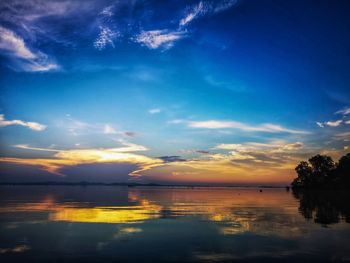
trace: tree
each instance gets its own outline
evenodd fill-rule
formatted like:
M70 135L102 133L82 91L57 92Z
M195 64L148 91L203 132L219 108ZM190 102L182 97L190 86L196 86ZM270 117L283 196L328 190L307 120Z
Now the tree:
M307 161L301 161L295 169L297 173L297 178L293 179L292 186L294 188L349 188L350 186L350 152L348 154L340 158L338 165L332 159L332 158L326 155L321 155L319 154L312 157Z
M340 184L344 184L344 183L349 186L350 184L350 153L348 153L348 154L340 158L337 168L335 172L337 178L337 182L338 180Z
M295 187L301 187L305 186L310 185L312 178L312 172L313 172L312 168L307 161L303 161L299 163L299 164L295 169L297 173L298 177L292 182L292 186Z
M335 169L335 164L331 157L324 155L319 155L319 154L309 159L309 161L312 166L313 172L315 175L324 176L328 176L333 169Z

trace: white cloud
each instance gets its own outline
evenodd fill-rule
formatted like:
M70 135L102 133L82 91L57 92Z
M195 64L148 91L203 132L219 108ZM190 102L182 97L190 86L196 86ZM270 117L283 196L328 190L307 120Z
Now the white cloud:
M144 45L151 49L163 48L168 49L166 48L171 48L174 44L174 42L186 36L186 33L183 31L171 31L164 29L166 30L159 30L143 31L136 37L135 41Z
M178 124L186 122L185 120L179 119L176 119L168 121L169 124Z
M350 125L350 120L346 120L348 121L345 121L345 125L346 124Z
M324 128L324 124L320 122L316 122L317 126L321 127L319 128Z
M100 26L100 30L99 34L97 38L94 42L94 47L99 50L102 50L107 46L105 45L110 44L113 48L115 47L114 44L113 40L119 35L119 33L110 29L109 27L105 26Z
M279 125L271 124L262 124L254 126L239 122L235 121L223 121L213 120L209 120L207 121L190 121L188 122L188 126L192 128L211 129L237 129L245 131L254 132L267 132L274 133L283 132L295 134L307 134L310 133L305 131L299 130L295 130L286 128Z
M111 125L107 124L104 126L104 134L117 134L117 132Z
M0 51L12 59L22 70L35 72L36 71L47 71L51 70L58 69L58 65L51 61L50 60L47 55L41 52L34 52L27 46L22 38L12 31L1 26L0 27Z
M346 107L348 108L345 108L336 112L336 114L339 114L346 115L350 114L350 107Z
M185 17L180 20L179 24L180 26L184 26L186 25L199 16L200 16L206 12L206 8L203 2L202 1L200 2L192 8L190 10L186 15Z
M4 50L4 51L8 52L17 57L25 59L35 59L36 55L30 51L23 41L23 39L18 36L13 32L5 28L0 26L0 49Z
M161 109L157 108L152 108L154 109L150 109L148 112L151 114L154 114L162 112L161 111Z
M209 15L218 13L226 10L234 6L237 2L237 0L225 0L221 1L217 0L218 1L210 1L212 2L207 1L205 2L201 1L196 5L195 5L190 8L188 8L188 12L186 14L179 22L179 26L182 27L186 26L194 20L206 15Z
M47 128L46 127L45 125L35 122L27 122L20 120L6 120L4 115L2 114L0 114L0 127L3 127L16 125L23 126L36 131L42 131Z
M114 14L112 10L114 7L113 5L109 6L108 6L103 9L100 13L102 15L109 17L113 16Z
M213 11L215 12L213 13L218 13L226 10L234 6L237 2L237 0L225 0L221 1L218 1L216 6L215 6Z
M325 125L332 127L338 127L342 122L342 120L337 120L335 121L330 121L324 122L324 126Z

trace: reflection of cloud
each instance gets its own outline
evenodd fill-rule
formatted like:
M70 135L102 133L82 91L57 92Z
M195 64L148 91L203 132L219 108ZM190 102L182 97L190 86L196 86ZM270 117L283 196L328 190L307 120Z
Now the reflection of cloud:
M286 195L284 189L272 190L267 190L261 193L256 189L241 189L213 188L207 189L203 188L191 189L183 189L174 189L169 193L167 188L168 197L161 189L155 197L151 192L136 189L132 191L135 200L145 198L160 201L158 202L168 204L161 209L166 210L168 214L177 217L195 216L203 220L209 221L215 223L220 234L229 235L249 232L260 235L276 235L286 237L298 236L303 235L306 228L303 224L305 222L301 216L297 213L297 205L293 200L292 195Z
M29 246L25 245L19 245L17 246L16 246L12 248L0 248L0 254L9 253L22 253L27 251L31 249Z
M49 220L54 221L81 222L88 223L134 223L157 218L159 217L160 206L145 203L139 206L116 206L85 208L59 208L55 211L50 213ZM140 232L139 229L133 228L126 228L123 233L133 233Z
M4 115L2 114L0 114L0 127L3 127L16 125L23 126L36 131L42 131L47 128L46 127L45 125L35 122L28 122L20 120L6 120Z

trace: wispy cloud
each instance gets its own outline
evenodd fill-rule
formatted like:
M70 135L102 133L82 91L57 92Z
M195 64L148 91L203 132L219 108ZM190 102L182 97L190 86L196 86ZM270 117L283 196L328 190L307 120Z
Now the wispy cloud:
M187 36L185 31L172 31L165 29L164 30L160 30L142 31L134 40L139 43L151 49L153 49L162 48L167 49L173 46L175 41L176 41Z
M189 7L185 15L179 22L179 26L182 27L187 25L196 19L197 19L203 16L208 15L215 14L226 10L234 6L237 2L237 0L225 0L221 1L219 0L217 1L201 1L197 4L191 7Z
M150 114L156 114L161 112L161 109L157 108L153 108L148 111Z
M191 21L204 14L205 13L207 8L203 2L201 1L196 5L190 8L187 14L180 20L179 24L180 26L184 26L191 22Z
M255 126L235 121L228 121L212 120L209 120L205 121L191 121L187 122L188 127L192 128L209 129L237 129L249 132L258 132L279 133L283 133L281 132L296 134L309 134L309 132L301 130L297 130L286 128L282 126L274 124L265 124L255 125Z
M108 44L112 46L114 49L114 43L113 41L118 37L119 33L113 30L106 26L100 26L99 29L99 34L97 38L94 42L94 47L99 50L103 50Z
M117 132L111 125L107 124L104 126L104 134L117 134Z
M6 120L4 114L0 114L0 127L12 126L16 125L23 126L36 131L42 131L46 129L46 126L42 124L35 122L28 122L20 120Z
M47 55L42 52L38 51L34 51L29 48L21 37L14 32L1 26L0 27L0 52L11 60L13 61L13 63L18 65L20 70L33 72L38 71L47 71L54 70L60 67L50 59Z
M346 115L350 114L350 107L346 107L348 108L345 108L336 112L336 114Z
M115 135L119 135L123 137L135 137L136 133L132 131L125 131L117 129L114 124L108 123L92 123L81 120L74 118L68 115L63 119L57 120L56 125L58 128L66 130L70 135L77 136L91 134L96 134Z
M261 143L247 142L249 143L237 144L220 144L214 147L214 149L224 150L228 151L228 155L218 155L222 158L229 158L233 162L243 163L247 165L249 164L278 166L283 165L287 162L291 162L302 153L302 151L304 144L300 142L289 143L277 142L265 143ZM213 158L217 158L219 157L214 155Z

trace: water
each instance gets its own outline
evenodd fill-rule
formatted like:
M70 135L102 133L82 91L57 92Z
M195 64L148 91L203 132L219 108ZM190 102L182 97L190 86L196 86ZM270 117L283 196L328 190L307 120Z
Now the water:
M110 260L116 262L179 262L286 261L294 262L325 261L350 261L350 216L348 193L336 192L304 192L294 193L281 189L255 189L221 188L114 187L100 186L1 186L0 191L0 262L93 262Z

